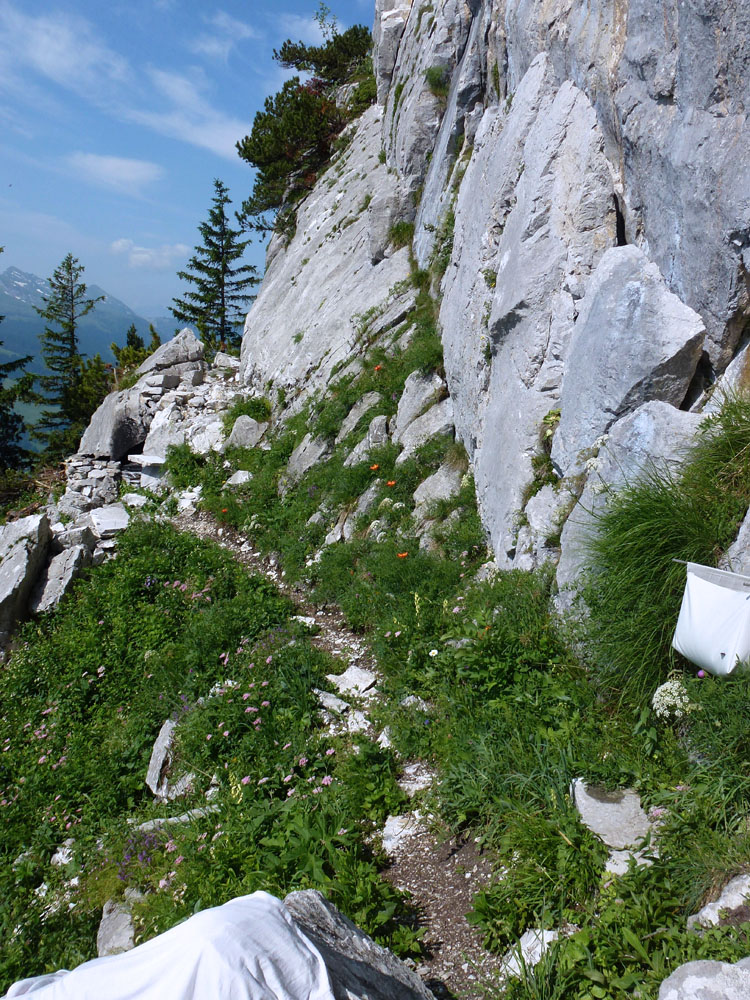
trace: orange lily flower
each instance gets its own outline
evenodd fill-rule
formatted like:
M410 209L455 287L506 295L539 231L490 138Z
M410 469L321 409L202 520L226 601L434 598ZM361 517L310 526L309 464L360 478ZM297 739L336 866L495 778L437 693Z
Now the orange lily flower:
M409 553L408 552L404 552L402 553L397 553L397 558L402 559L408 557Z

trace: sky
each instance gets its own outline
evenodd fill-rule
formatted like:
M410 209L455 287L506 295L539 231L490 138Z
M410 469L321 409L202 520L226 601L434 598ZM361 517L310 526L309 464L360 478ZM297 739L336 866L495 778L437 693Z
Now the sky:
M172 299L187 289L175 273L184 268L200 238L196 227L208 217L215 177L227 184L235 210L252 189L253 171L237 154L234 145L250 131L255 113L292 73L273 62L272 53L287 38L318 44L321 38L314 17L319 0L227 0L216 5L192 0L0 0L0 247L0 271L11 265L47 278L69 251L85 268L84 281L98 285L148 319L165 315ZM359 22L371 26L375 0L327 0L341 30ZM264 253L256 238L246 257L262 274Z

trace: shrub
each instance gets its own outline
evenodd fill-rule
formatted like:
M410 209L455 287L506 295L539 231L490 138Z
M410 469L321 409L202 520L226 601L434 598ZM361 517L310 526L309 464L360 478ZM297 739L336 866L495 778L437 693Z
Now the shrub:
M425 73L425 79L430 90L434 96L445 99L449 92L450 80L447 68L442 66L430 66Z

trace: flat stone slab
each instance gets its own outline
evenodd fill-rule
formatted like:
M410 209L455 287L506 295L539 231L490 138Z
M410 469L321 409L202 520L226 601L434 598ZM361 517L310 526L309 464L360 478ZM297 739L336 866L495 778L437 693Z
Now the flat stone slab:
M99 957L119 954L131 950L134 946L135 930L131 912L133 903L140 901L143 897L141 893L133 889L126 889L124 901L109 900L104 904L102 918L97 934L97 953Z
M374 687L377 680L376 675L370 671L366 670L355 665L351 665L341 675L330 674L326 677L341 694L348 694L363 695Z
M745 958L733 964L716 961L697 961L686 963L673 972L660 986L658 1000L746 1000L750 995L750 958Z
M89 516L94 533L101 539L109 538L126 529L129 524L130 516L122 502L97 508L91 511Z
M227 481L226 486L237 486L244 485L253 479L252 473L246 470L237 470Z
M351 705L329 692L326 692L319 689L313 689L318 699L320 706L327 711L338 715L342 715L349 711Z
M149 503L149 499L145 495L134 493L127 493L122 496L122 501L126 506L137 509L142 508Z
M651 826L645 813L641 807L639 795L634 790L622 790L608 792L595 786L587 786L583 780L579 778L573 784L573 797L583 823L609 847L620 850L634 846L649 834Z
M142 467L162 466L166 461L165 457L154 454L132 454L127 457L128 463Z
M621 876L627 873L629 866L630 860L633 859L638 867L649 867L652 863L650 858L646 856L646 851L642 849L633 851L627 850L612 850L609 855L608 860L605 866L605 871L616 876Z
M718 926L722 912L733 910L750 902L750 875L738 875L727 884L716 901L708 903L695 914L688 917L687 928Z

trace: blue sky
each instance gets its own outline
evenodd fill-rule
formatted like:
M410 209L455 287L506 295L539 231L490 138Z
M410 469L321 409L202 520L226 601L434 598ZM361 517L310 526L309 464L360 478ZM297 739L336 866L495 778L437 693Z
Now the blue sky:
M233 145L249 132L256 111L290 74L272 60L272 52L287 37L315 43L320 37L313 17L319 0L227 0L216 5L185 0L0 0L0 246L4 246L0 270L12 265L47 278L69 251L85 266L85 281L100 285L144 316L162 315L181 287L175 271L184 267L198 239L197 225L206 218L217 176L228 186L236 209L252 187L252 169L238 157ZM327 0L342 29L355 23L372 24L374 0ZM258 245L248 248L248 260L262 271L263 249Z

